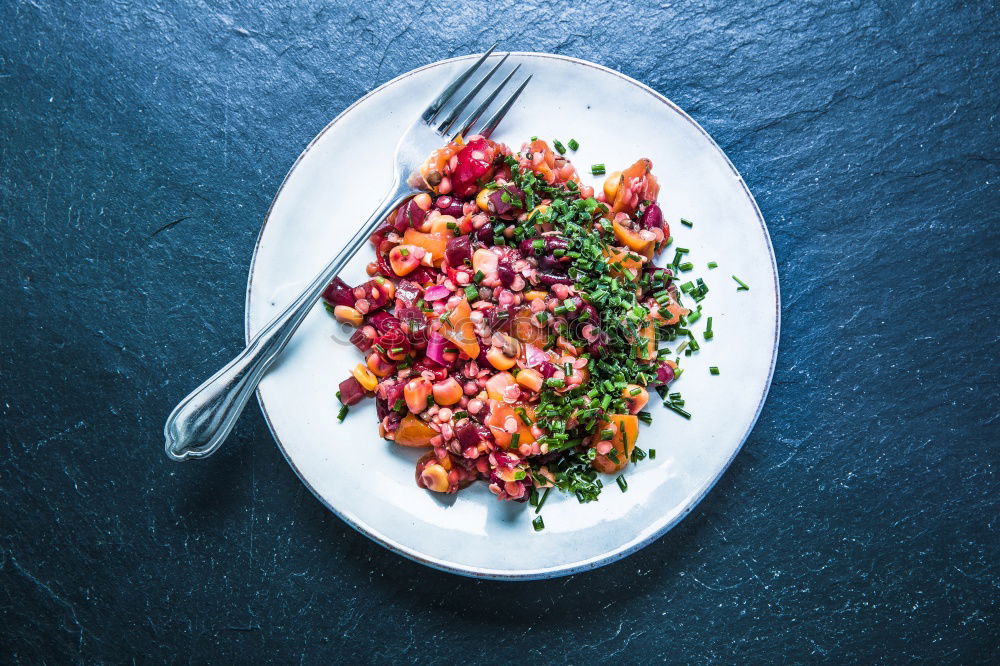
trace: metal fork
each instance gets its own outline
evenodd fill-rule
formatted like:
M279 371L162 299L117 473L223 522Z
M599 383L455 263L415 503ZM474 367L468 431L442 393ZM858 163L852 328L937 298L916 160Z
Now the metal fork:
M514 77L519 67L515 67L461 122L457 120L508 58L506 54L457 102L444 114L452 99L494 51L494 45L445 87L401 137L396 148L393 180L381 203L344 247L287 308L265 326L240 354L180 402L168 417L164 430L166 455L176 461L207 457L216 451L228 435L260 380L315 304L323 290L351 260L380 222L406 200L419 192L407 182L431 152L443 145L443 140L468 135ZM489 137L494 131L531 79L529 74L475 133Z

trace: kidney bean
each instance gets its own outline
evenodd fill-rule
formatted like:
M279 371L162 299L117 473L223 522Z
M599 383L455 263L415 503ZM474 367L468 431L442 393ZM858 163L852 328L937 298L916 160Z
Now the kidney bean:
M653 229L662 228L663 218L661 208L657 204L653 203L646 207L644 212L640 221L643 228L652 230Z
M443 215L449 215L458 219L462 218L464 214L462 201L447 195L442 195L437 198L435 202L435 206Z

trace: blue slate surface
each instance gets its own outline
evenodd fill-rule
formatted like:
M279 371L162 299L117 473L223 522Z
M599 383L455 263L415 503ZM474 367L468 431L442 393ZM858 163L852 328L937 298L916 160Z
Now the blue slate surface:
M627 3L523 3L512 6L414 2L104 3L0 2L0 526L0 660L7 663L126 662L383 663L661 661L996 662L998 656L997 277L1000 270L999 22L993 3L917 2ZM635 556L595 572L555 581L509 584L465 580L404 561L355 533L321 507L282 460L256 408L248 411L225 449L207 462L177 466L162 456L161 424L175 402L241 346L243 289L255 236L272 195L299 151L333 116L371 88L419 64L466 52L495 39L516 50L543 50L594 60L647 83L683 107L714 136L747 180L770 224L783 286L783 338L774 386L758 427L716 489L679 527Z

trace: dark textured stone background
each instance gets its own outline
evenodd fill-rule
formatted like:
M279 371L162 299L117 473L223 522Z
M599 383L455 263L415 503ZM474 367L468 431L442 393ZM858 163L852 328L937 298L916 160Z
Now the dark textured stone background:
M53 2L0 2L0 433L0 662L126 662L446 662L735 661L987 661L998 657L997 278L1000 271L1000 151L998 145L1000 22L991 2L680 2L626 9L624 3L429 4L425 3ZM162 455L161 423L175 402L241 346L244 286L253 243L273 193L298 153L330 119L366 91L415 66L471 50L497 37L510 49L551 51L597 61L645 82L677 102L714 136L744 176L770 225L781 274L784 307L782 346L771 395L752 437L714 492L676 529L635 556L595 572L553 581L512 584L467 580L409 563L352 531L315 501L282 460L256 407L249 409L228 445L212 460L177 466Z

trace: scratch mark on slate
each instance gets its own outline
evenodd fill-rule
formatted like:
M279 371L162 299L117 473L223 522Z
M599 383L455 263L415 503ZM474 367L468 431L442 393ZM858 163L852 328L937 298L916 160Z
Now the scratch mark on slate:
M162 226L156 230L150 236L153 237L166 230L171 228L179 223L191 218L191 216L182 216Z

